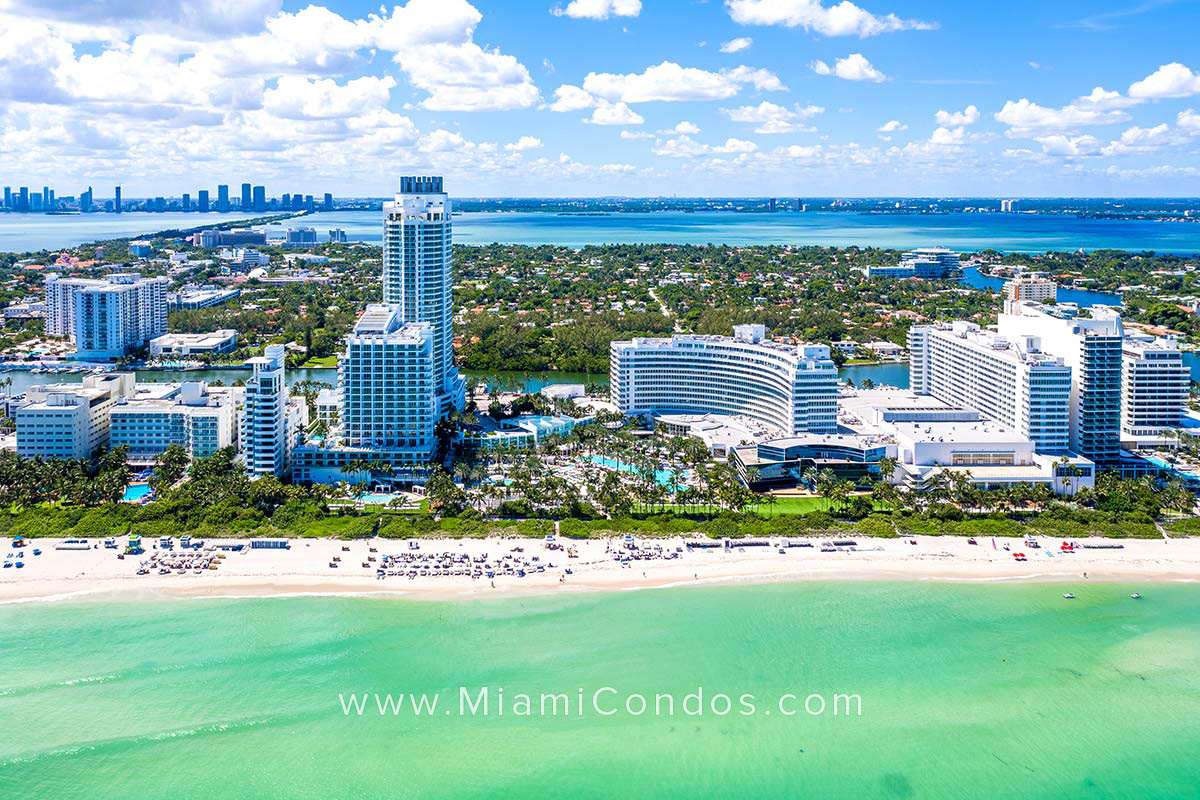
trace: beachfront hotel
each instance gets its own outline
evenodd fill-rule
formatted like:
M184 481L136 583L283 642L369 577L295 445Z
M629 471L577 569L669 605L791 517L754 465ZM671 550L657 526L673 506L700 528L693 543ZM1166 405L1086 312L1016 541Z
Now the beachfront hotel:
M962 475L974 486L991 491L1020 483L1047 485L1058 493L1070 494L1094 484L1095 466L1089 460L1067 452L1053 454L1040 452L1027 436L973 408L911 391L893 388L862 390L847 386L840 391L837 434L789 436L731 448L730 463L745 483L757 490L800 486L809 470L829 470L839 477L865 486L878 477L921 491L932 478L949 471ZM896 470L891 475L880 475L879 462L885 457L896 460Z
M137 385L110 407L110 447L126 446L129 450L128 462L141 465L152 465L169 446L176 445L184 448L192 460L212 456L217 450L235 445L237 436L237 406L242 390L231 388L210 389L205 382L190 381L182 383L149 383Z
M1175 442L1164 434L1182 425L1191 383L1191 373L1174 341L1141 334L1126 335L1122 348L1121 436L1123 446L1130 448L1166 446Z
M117 360L167 332L167 277L143 278L136 274L124 273L111 275L105 280L62 278L53 273L46 276L45 283L46 298L45 329L47 336L73 337L77 358L89 360Z
M16 427L17 453L23 457L82 459L90 458L110 445L110 411L119 399L133 390L134 374L111 373L86 376L81 383L35 385L26 389L24 400L13 411Z
M611 400L618 410L630 416L678 413L711 414L747 418L781 435L804 433L833 433L836 429L838 376L827 345L791 345L766 339L763 325L735 325L733 336L677 335L667 338L640 338L612 343L610 353Z
M345 349L339 357L337 391L318 400L318 413L328 429L324 436L301 444L294 453L293 479L302 482L334 482L363 476L346 469L353 462L370 461L411 469L431 461L437 448L434 432L437 421L465 405L465 380L453 364L452 281L452 233L449 202L440 177L401 177L399 193L383 208L383 303L368 306L345 341Z
M1069 409L1073 373L1062 358L1045 352L1041 340L1034 336L1009 337L983 330L973 323L960 321L949 324L913 326L908 335L910 355L910 385L915 394L931 396L946 403L968 406L1034 442L1040 453L1062 453L1070 449L1070 428Z
M246 381L244 406L241 422L240 446L247 473L254 477L267 475L282 476L290 470L292 453L298 435L307 425L307 408L303 401L293 403L285 379L285 347L281 345L268 345L263 356L250 359L247 363L253 370L252 377Z
M452 235L451 208L441 177L417 177L405 176L400 178L400 189L392 202L383 204L383 304L397 308L402 322L429 323L432 329L432 354L438 414L443 415L452 410L462 410L465 403L465 381L453 364L452 331Z
M345 344L345 350L339 358L339 387L341 395L340 428L343 441L347 446L389 451L393 459L405 463L428 461L434 444L433 429L436 418L435 373L433 366L433 327L428 323L405 323L397 308L384 305L370 305L361 315Z
M1124 330L1119 312L1107 306L1091 306L1089 317L1041 304L1021 302L999 316L998 333L1010 338L1035 337L1044 351L1060 357L1071 370L1069 409L1070 449L1104 466L1116 466L1120 460L1120 433L1122 406L1122 357Z

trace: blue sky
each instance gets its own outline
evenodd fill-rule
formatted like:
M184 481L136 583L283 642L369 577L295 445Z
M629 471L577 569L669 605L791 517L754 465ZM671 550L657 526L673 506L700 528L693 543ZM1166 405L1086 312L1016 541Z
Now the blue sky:
M967 3L857 0L412 0L393 7L364 2L293 3L288 0L94 0L66 8L57 0L0 0L0 184L56 185L64 195L81 183L124 183L127 196L171 193L222 182L266 182L269 188L383 196L402 172L440 172L457 195L1092 195L1200 195L1200 1Z

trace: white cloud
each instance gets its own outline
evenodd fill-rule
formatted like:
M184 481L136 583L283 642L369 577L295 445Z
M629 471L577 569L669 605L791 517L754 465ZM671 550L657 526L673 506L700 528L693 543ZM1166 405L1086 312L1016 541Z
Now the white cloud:
M619 137L623 140L639 140L656 138L654 134L644 131L638 131L622 130Z
M464 147L467 143L464 137L457 133L442 129L438 129L422 137L417 146L420 151L427 153L439 153L456 151Z
M1075 129L1086 126L1109 124L1128 120L1130 115L1120 110L1105 110L1075 103L1056 109L1042 106L1023 98L1018 101L1007 101L1002 109L994 115L996 120L1010 127L1010 135L1022 136L1042 131L1046 132Z
M891 120L877 129L877 132L882 133L889 133L907 130L908 126L902 123L898 120Z
M1184 144L1187 131L1172 130L1166 122L1150 128L1133 126L1125 130L1119 138L1105 147L1103 153L1108 156L1116 156L1134 153L1148 153Z
M532 107L541 99L525 67L512 56L482 48L473 41L474 29L483 16L466 0L411 0L385 14L350 20L321 6L309 6L294 13L282 12L260 19L255 32L230 34L224 38L153 32L121 37L78 52L57 32L57 25L0 14L0 29L5 29L5 53L17 53L0 62L0 86L16 77L26 100L56 102L85 101L137 103L135 114L161 113L165 108L248 109L260 105L271 81L288 74L313 80L354 73L369 64L376 50L393 57L412 85L430 94L421 105L434 110L494 110ZM199 8L219 11L228 6L232 15L263 5L255 0L240 5L228 0L169 0L168 14L176 8L185 20ZM42 67L36 83L24 80L32 67ZM136 24L139 18L139 4L130 13Z
M935 115L936 120L939 125L945 127L954 127L966 125L971 125L978 121L980 117L980 113L975 105L970 105L961 112L948 112L944 110L938 110Z
M700 133L701 129L693 123L685 120L680 122L671 129L657 131L658 134L667 136L679 134L690 135L694 135Z
M1176 98L1186 97L1200 93L1200 73L1194 73L1186 66L1176 61L1159 67L1155 72L1143 79L1132 84L1127 92L1131 97L1149 99Z
M722 109L722 113L734 122L759 124L754 133L765 134L780 134L796 132L812 132L813 128L796 123L795 120L811 118L825 112L823 107L812 105L804 107L796 106L791 109L764 100L756 106L744 106L732 109Z
M561 85L555 92L555 102L549 106L550 110L557 112L567 112L576 111L592 107L597 102L590 94L577 86L569 85Z
M715 72L694 68L685 68L674 62L665 61L637 74L590 73L584 78L583 89L595 96L609 100L629 103L726 99L737 94L743 84L749 83L759 89L771 91L784 89L778 78L768 71L741 66L734 69Z
M749 37L739 37L723 43L720 47L720 52L725 53L735 53L749 48L752 44L752 39Z
M361 115L367 109L384 107L388 102L390 91L397 83L391 76L379 77L367 76L350 81L341 86L331 79L311 79L286 75L279 78L275 87L266 91L263 96L263 105L266 110L278 116L289 119L307 119L342 118Z
M590 118L585 118L585 122L598 125L639 125L644 122L644 118L635 112L625 102L610 103L602 100L594 110Z
M814 61L810 66L813 71L821 75L832 75L847 80L859 81L882 82L887 80L887 76L877 69L860 53L854 53L844 58L838 59L833 67L829 66L826 62L819 60Z
M762 91L786 91L787 88L774 73L762 68L753 68L743 65L727 70L722 70L720 74L737 83L747 83L753 85L755 89Z
M828 36L852 36L866 37L888 32L910 29L925 30L936 28L936 24L899 18L895 14L875 15L846 0L826 8L819 0L725 0L732 20L740 24L797 26Z
M1087 95L1081 97L1074 101L1073 105L1080 107L1098 110L1109 110L1123 108L1139 104L1143 100L1122 96L1120 92L1106 90L1098 85Z
M931 136L929 142L934 145L951 146L958 146L965 143L965 129L961 126L954 128L940 127L936 129Z
M710 154L727 155L733 155L753 153L758 150L758 146L753 142L729 137L723 145L713 146L698 142L685 135L675 138L657 142L652 151L656 155L681 158L687 158Z
M1086 135L1071 137L1060 134L1050 136L1038 137L1034 140L1041 144L1043 153L1053 156L1073 158L1099 155L1102 148L1102 142L1094 136Z
M1200 114L1191 109L1187 109L1178 113L1176 123L1179 128L1191 132L1200 133Z
M542 148L543 144L542 140L536 137L526 135L521 137L515 142L505 145L505 150L513 152L519 152Z
M540 95L527 69L514 57L495 50L485 50L472 42L459 45L430 45L399 52L396 57L407 73L412 85L431 93L421 104L424 108L441 111L490 111L529 108L538 104Z
M642 5L641 0L571 0L565 9L557 7L552 10L553 15L599 20L607 19L610 15L628 17L637 17L640 13Z

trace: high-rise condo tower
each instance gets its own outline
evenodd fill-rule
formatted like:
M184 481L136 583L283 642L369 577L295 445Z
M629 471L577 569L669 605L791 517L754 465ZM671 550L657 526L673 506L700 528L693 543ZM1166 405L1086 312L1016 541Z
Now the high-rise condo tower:
M393 202L384 204L383 272L383 302L399 310L403 322L430 323L433 333L433 363L438 416L464 407L464 380L453 365L452 330L452 230L450 202L443 190L442 177L405 177L400 178L400 189Z

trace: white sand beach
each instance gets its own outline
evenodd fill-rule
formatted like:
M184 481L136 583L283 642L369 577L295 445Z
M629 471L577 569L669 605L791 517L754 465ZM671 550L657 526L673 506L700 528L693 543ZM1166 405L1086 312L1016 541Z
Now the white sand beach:
M541 539L420 540L414 549L408 542L382 539L346 541L307 539L290 540L290 549L229 551L216 570L158 572L166 554L147 542L148 552L121 559L99 539L91 540L94 550L58 550L54 539L29 540L21 550L23 566L0 569L0 603L97 598L119 595L140 599L179 597L239 597L308 594L340 594L437 599L598 590L620 590L729 583L814 580L915 580L961 582L1038 581L1120 581L1129 582L1200 581L1200 539L1119 540L1095 539L1075 540L1075 553L1061 552L1062 541L1041 537L1038 548L1029 548L1022 540L981 538L972 546L965 537L914 537L910 539L855 539L856 545L827 552L829 539L806 539L812 546L780 548L781 540L772 539L769 546L746 546L733 540L728 548L688 549L685 538L635 540L631 551L621 539L576 541L562 540L563 549L550 549ZM387 571L400 573L380 578L377 572L388 555L408 558L411 563L391 565ZM435 574L437 562L451 563L466 574ZM495 566L501 559L526 575L504 574ZM2 557L15 564L16 553L6 540ZM146 575L137 573L156 553L155 567ZM222 540L205 542L205 548L245 542ZM1025 552L1027 561L1015 560L1015 552ZM469 575L478 566L479 578Z

